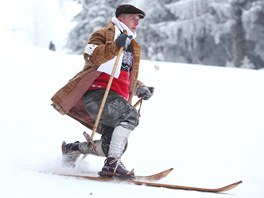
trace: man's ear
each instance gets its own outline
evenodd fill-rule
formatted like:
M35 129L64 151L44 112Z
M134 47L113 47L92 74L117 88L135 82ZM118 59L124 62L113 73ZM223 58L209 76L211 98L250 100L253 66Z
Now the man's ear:
M123 22L123 18L119 16L117 19L122 22Z

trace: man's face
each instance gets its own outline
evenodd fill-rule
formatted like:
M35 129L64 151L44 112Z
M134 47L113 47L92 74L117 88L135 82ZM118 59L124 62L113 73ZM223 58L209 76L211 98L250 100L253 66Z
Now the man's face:
M135 33L137 29L139 24L140 16L139 14L124 14L121 16L117 18L122 22L134 33Z

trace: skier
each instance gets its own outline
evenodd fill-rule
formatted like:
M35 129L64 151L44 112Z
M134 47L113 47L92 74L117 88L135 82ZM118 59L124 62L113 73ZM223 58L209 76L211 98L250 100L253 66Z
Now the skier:
M49 50L53 51L57 51L56 50L55 44L51 41L50 40L49 46Z
M123 51L120 57L116 72L102 112L97 132L101 134L101 139L90 142L77 142L67 144L63 142L62 147L64 164L74 164L81 154L91 154L106 157L102 170L99 172L99 176L133 178L134 176L133 171L128 171L121 161L121 157L126 150L129 134L139 125L139 115L137 109L130 103L134 94L144 100L148 100L153 94L153 87L148 87L138 80L138 76L140 57L140 45L135 41L136 33L140 19L145 18L145 12L129 4L122 4L116 10L115 15L106 26L101 28L93 33L88 41L83 54L85 61L84 69L74 77L52 97L53 105L60 113L68 115L77 120L87 127L92 129L98 113L119 49L123 46Z

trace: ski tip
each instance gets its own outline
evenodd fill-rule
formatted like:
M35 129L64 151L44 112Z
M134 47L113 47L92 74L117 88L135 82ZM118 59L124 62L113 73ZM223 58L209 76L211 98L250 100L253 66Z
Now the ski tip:
M159 173L164 173L165 174L166 172L167 176L172 170L173 172L174 168L170 168L166 170Z
M235 186L236 184L236 186L244 182L241 180L239 181L234 183Z
M234 183L229 186L236 186L244 182L240 181L242 180L239 181Z
M220 188L218 192L222 192L231 190L235 188L240 184L242 183L241 179L240 181L233 183L222 188Z

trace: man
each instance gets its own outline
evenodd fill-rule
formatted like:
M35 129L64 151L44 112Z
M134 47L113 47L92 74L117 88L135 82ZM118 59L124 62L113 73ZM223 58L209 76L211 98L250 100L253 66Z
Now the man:
M127 170L121 161L121 157L126 149L129 135L137 126L139 122L139 116L137 110L131 104L132 96L136 95L144 100L148 100L153 95L153 89L144 85L143 83L137 80L139 67L140 55L140 45L135 41L136 33L140 19L145 18L145 13L141 10L129 4L119 5L114 16L106 27L101 28L92 34L85 48L84 53L85 65L83 70L72 79L52 97L53 105L60 113L68 115L77 120L89 128L93 128L111 73L120 48L123 48L114 78L100 118L99 126L97 132L102 135L100 140L96 140L92 142L76 142L67 144L64 142L62 146L64 162L68 164L74 164L81 154L93 154L99 156L107 157L103 167L99 174L101 176L130 178L134 178L134 173ZM122 33L126 30L126 34Z

